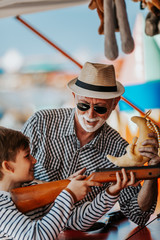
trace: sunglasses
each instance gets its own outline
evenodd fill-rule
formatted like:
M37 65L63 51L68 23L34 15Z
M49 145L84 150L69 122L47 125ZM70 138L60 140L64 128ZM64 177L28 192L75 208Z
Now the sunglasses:
M85 103L79 103L78 102L77 107L80 111L86 111L90 109L90 105ZM98 106L94 106L94 111L98 113L99 114L105 114L107 112L107 108L105 107Z

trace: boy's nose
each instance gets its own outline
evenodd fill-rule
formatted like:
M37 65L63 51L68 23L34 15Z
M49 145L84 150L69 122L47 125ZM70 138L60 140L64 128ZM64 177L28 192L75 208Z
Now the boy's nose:
M35 164L37 161L31 154L32 163Z

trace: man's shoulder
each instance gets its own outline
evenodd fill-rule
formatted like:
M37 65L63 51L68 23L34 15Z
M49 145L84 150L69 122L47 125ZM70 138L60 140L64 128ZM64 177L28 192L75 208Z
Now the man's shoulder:
M73 118L72 116L73 110L74 109L68 108L61 108L59 109L53 109L41 110L35 113L33 117L28 123L28 125L32 124L32 128L35 127L40 134L41 131L41 133L49 135L54 133L54 135L64 134L64 131L61 130L66 130Z
M38 124L42 125L49 124L54 121L54 122L63 121L67 120L70 116L72 112L73 109L69 108L61 108L57 109L48 109L40 110L36 112L30 117L26 123L27 124L31 124L33 125Z
M47 129L51 128L52 130L55 126L58 130L58 128L62 127L65 123L69 121L72 114L73 109L69 108L62 108L58 109L50 109L40 110L34 113L26 122L23 127L22 132L27 135L28 135L27 132L30 131L34 131L40 132L44 131L45 133L46 129Z
M46 109L37 111L33 116L40 118L44 118L57 117L64 117L64 118L69 116L71 115L72 109L70 108L60 108L58 109Z

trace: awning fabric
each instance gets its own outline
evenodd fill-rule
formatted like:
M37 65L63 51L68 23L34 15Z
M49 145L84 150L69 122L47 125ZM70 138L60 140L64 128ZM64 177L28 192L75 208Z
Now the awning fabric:
M15 16L37 12L45 11L54 9L61 8L69 7L86 3L89 3L89 0L0 0L0 18Z

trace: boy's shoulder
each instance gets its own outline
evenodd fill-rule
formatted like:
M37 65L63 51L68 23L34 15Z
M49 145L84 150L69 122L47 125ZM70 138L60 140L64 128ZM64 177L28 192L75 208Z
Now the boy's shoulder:
M32 180L34 181L28 182L23 183L21 187L24 187L31 186L44 183L44 181L38 180L36 179Z
M10 192L5 191L1 191L0 189L0 199L7 198L11 198L11 196Z
M8 192L4 191L0 191L0 209L5 208L9 208L14 206L12 205L14 205L12 201L11 194Z

